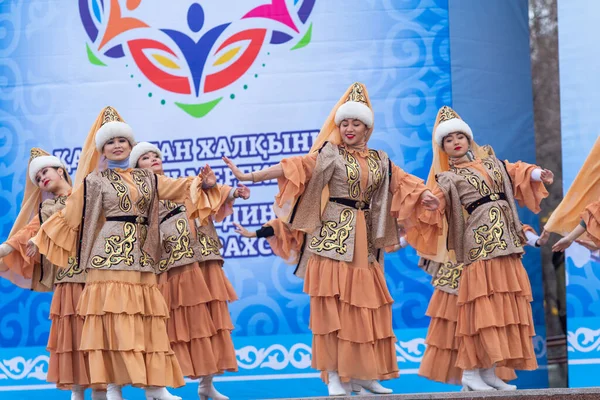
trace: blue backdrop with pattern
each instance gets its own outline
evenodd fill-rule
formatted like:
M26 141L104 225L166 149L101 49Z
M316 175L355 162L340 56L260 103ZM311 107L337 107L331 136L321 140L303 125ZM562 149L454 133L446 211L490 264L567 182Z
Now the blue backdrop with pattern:
M354 80L366 83L375 109L375 131L369 146L386 151L394 162L421 178L426 178L431 160L431 131L438 107L453 104L474 129L479 143L492 143L501 157L534 162L531 84L528 49L527 0L514 0L488 5L468 0L428 0L230 0L227 5L187 0L175 3L124 0L36 1L7 0L0 4L0 142L0 217L2 238L6 237L18 212L24 186L29 148L37 145L64 159L73 175L82 144L99 110L110 103L136 131L137 139L158 143L165 155L165 167L170 176L190 175L208 161L223 183L237 183L219 159L227 154L246 169L257 169L274 163L286 156L306 153L321 125L340 95ZM232 220L254 229L273 216L271 208L276 182L252 186L252 200L236 205L234 215L218 226L227 259L225 269L240 299L230 306L240 373L217 377L219 388L234 399L326 395L326 388L310 365L309 301L292 269L271 254L265 241L242 240L233 233ZM67 394L46 385L48 318L51 295L23 291L0 279L0 391L12 391L12 398L66 398ZM454 391L457 387L432 383L415 375L425 347L424 340L429 320L424 314L432 291L428 278L416 265L416 252L408 249L386 257L386 279L394 300L393 323L398 338L397 355L402 377L388 384L397 392ZM525 258L535 295L536 350L541 368L537 371L518 375L521 387L547 386L541 276L538 250L532 249ZM195 389L191 384L174 392L192 398ZM523 221L538 227L531 213L523 211ZM129 399L142 398L141 390L127 389ZM519 140L523 145L514 150L508 144ZM473 47L473 36L479 37L479 47Z

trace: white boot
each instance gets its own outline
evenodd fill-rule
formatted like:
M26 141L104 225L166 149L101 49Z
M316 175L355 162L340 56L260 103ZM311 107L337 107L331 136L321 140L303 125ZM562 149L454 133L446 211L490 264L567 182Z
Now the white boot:
M201 400L206 400L210 399L215 400L229 400L229 398L217 391L213 383L213 375L207 375L199 379L198 394Z
M99 390L93 389L92 392L92 397L91 395L92 400L107 400L107 392L103 390Z
M503 391L513 391L517 390L516 385L511 385L506 383L496 376L495 371L495 364L492 368L482 369L480 373L481 377L486 384L498 390Z
M359 386L374 394L389 394L393 393L393 390L388 388L383 387L378 381L374 380L366 380L352 379L353 386L353 390L355 385Z
M84 390L81 386L77 385L73 385L71 391L71 400L84 400Z
M328 396L347 396L346 389L342 384L339 376L336 371L328 371L328 375L329 381L328 386Z
M122 389L120 385L113 384L109 384L107 385L107 389L106 396L107 400L123 400L121 391Z
M493 387L489 386L483 381L481 377L478 369L473 370L464 370L462 378L462 384L465 391L491 391L495 390Z
M150 386L145 389L146 400L182 400L182 398L178 396L173 395L169 393L166 387L160 387Z
M361 386L353 381L352 380L351 385L353 394L357 395L358 396L364 396L369 395L369 392L366 390Z

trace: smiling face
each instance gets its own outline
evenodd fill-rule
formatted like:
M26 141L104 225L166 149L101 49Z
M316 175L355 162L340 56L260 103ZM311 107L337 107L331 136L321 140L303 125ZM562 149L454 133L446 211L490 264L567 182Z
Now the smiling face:
M357 146L361 144L366 142L366 137L369 129L367 127L363 122L357 119L344 119L341 123L339 128L341 134L342 140L346 145L351 146Z
M151 169L153 173L159 174L163 174L163 166L162 161L159 156L159 155L152 151L149 151L142 155L138 160L137 164L137 168Z
M64 176L65 172L62 168L50 167L46 167L37 172L36 177L36 182L40 189L44 192L53 192L57 190L60 186Z
M442 143L444 152L451 158L460 158L465 155L468 151L470 147L470 142L468 136L461 132L454 132L444 137Z
M132 147L130 143L127 138L121 137L117 137L109 140L104 144L103 150L103 154L108 160L113 161L122 161L127 159L131 153Z

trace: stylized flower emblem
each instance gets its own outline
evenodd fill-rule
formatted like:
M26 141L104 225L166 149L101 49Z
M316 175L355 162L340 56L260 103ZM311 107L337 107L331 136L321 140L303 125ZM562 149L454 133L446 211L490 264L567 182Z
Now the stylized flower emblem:
M230 93L232 85L249 73L262 53L268 53L270 47L291 43L291 51L309 45L312 35L312 24L309 19L317 0L272 0L270 4L259 6L249 10L240 18L231 22L211 25L200 2L192 3L187 10L186 19L177 26L151 26L137 13L143 0L79 0L81 20L89 40L86 45L88 58L91 63L98 66L109 66L117 60L126 64L133 64L155 88L161 90L179 107L191 116L202 117L206 115Z

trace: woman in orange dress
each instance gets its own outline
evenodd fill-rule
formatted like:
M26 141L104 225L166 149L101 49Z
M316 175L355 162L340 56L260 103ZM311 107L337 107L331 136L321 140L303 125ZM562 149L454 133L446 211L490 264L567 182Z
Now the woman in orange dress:
M276 198L275 209L281 219L289 223L292 230L304 232L305 240L296 275L305 278L304 290L310 297L310 328L313 334L312 349L312 367L319 370L328 387L329 396L350 394L352 382L375 393L391 393L377 381L396 378L399 374L395 346L396 339L392 327L392 298L388 290L381 265L382 249L398 243L396 217L408 230L408 240L414 247L429 253L431 240L439 233L436 214L428 215L440 202L426 188L421 180L405 172L391 162L385 152L369 149L367 143L373 128L373 113L366 89L362 84L354 83L345 93L330 114L308 155L288 158L273 167L250 173L241 172L228 158L224 159L238 180L258 182L278 178L280 191Z
M228 302L235 301L237 297L223 270L223 259L219 250L221 246L212 218L208 218L204 226L197 226L194 220L189 220L185 212L185 205L180 205L168 200L161 200L159 206L160 227L162 239L162 255L157 267L158 285L170 311L170 317L167 323L167 330L172 348L186 377L199 380L198 392L200 399L227 400L228 398L217 391L212 381L213 375L237 371L237 362L231 335L233 327L228 308ZM151 143L141 142L134 147L129 161L132 168L146 168L158 175L164 175L161 151ZM236 190L226 185L218 185L221 197L213 208L217 210L214 219L221 221L233 212L232 206L236 198L249 199L250 190L241 184Z
M51 217L41 227L33 242L51 262L61 267L67 267L69 258L77 256L80 266L88 272L86 283L76 310L85 319L79 350L88 353L91 384L108 384L106 397L110 400L122 400L121 386L130 385L144 388L146 399L174 400L180 398L170 394L165 388L184 386L184 381L179 364L170 346L166 325L169 312L163 297L158 288L154 267L160 258L158 208L158 199L167 199L186 204L191 217L198 217L202 222L212 213L210 196L219 197L218 189L212 190L216 180L213 173L206 173L199 177L172 179L141 169L130 169L128 159L135 141L132 130L112 107L107 107L98 116L83 147L73 192L67 201L64 209ZM100 172L98 168L101 155L107 159L108 167Z
M600 167L600 137L598 137L588 156L563 199L552 214L544 228L546 232L553 232L565 236L554 244L552 249L554 252L563 251L576 241L592 251L600 247L600 175L598 171ZM583 236L583 241L577 240Z
M7 241L0 246L0 255L2 259L0 276L4 277L21 287L41 292L54 291L50 311L51 324L47 348L50 353L47 380L56 383L57 388L71 391L71 400L83 400L85 388L90 387L89 368L86 355L78 350L84 320L75 314L76 306L84 286L85 273L73 259L68 269L60 271L45 258L38 259L36 252L28 248L28 241L37 234L41 224L52 215L64 208L67 198L71 192L71 180L63 163L57 158L38 148L33 148L31 154L28 169L28 179L20 212ZM92 398L97 400L106 398L106 389L104 385L96 385L92 390ZM43 201L43 194L48 194L52 196Z
M516 390L515 386L504 383L495 372L496 367L515 369L533 370L538 367L531 339L535 334L530 303L532 299L530 283L521 261L525 239L516 208L516 201L539 213L539 202L548 195L543 185L552 183L552 172L521 162L511 163L499 161L488 149L477 146L470 128L450 107L444 106L439 110L433 134L434 159L430 174L429 182L437 181L438 191L446 215L445 234L439 237L438 248L445 248L454 253L456 264L464 264L458 288L456 334L458 349L456 356L456 367L463 371L462 384L468 390ZM431 301L438 315L451 314L452 305L443 294ZM446 254L438 250L438 256ZM439 263L445 260L433 258ZM449 334L448 341L455 339Z

